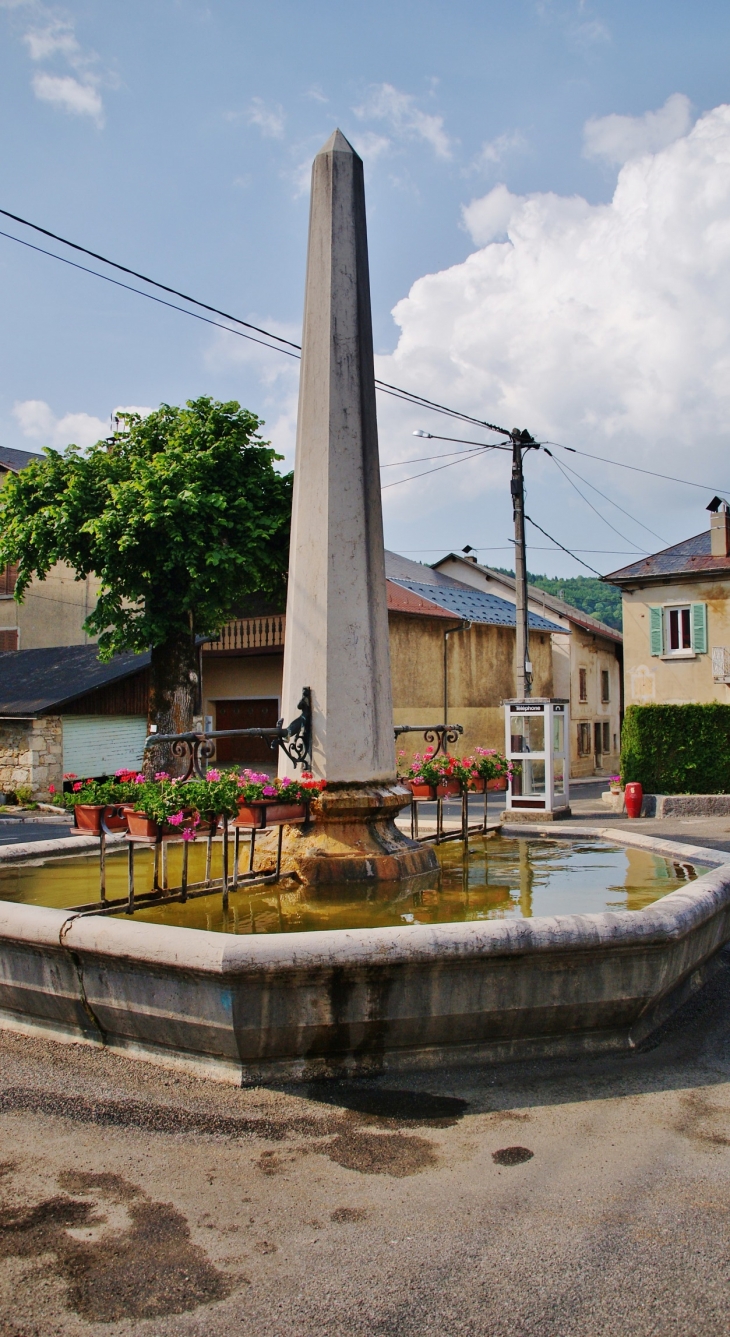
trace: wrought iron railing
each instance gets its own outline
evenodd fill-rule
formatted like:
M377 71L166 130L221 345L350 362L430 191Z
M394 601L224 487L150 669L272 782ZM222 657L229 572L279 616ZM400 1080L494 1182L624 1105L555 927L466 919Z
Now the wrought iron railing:
M283 650L286 620L284 615L271 615L269 616L233 619L223 627L217 639L206 642L204 648L206 652L221 652L244 651L259 649Z

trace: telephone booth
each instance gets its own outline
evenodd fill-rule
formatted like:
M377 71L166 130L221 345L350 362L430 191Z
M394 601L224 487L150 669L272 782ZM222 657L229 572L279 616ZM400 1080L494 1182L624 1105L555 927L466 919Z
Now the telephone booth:
M569 701L562 699L531 698L505 701L505 752L513 770L507 793L506 811L540 814L569 815Z

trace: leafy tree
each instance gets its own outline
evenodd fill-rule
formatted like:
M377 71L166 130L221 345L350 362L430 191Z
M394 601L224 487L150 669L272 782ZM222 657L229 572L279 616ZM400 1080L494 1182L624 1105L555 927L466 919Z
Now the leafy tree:
M604 583L596 578L580 576L574 577L550 577L528 573L528 580L530 584L564 600L568 604L596 618L620 631L622 627L622 597L620 588ZM515 572L510 569L500 568L492 568L513 577Z
M215 635L248 596L284 599L291 504L291 477L275 471L276 454L259 436L260 420L234 401L225 404L203 396L181 408L164 404L144 419L135 414L123 415L122 428L84 453L74 444L61 453L46 447L45 458L8 477L0 495L0 564L18 563L15 597L19 602L34 575L42 581L56 562L66 562L81 580L94 573L100 583L99 599L84 628L98 639L101 660L123 650L152 650L149 720L162 734L190 729L197 695L196 635Z

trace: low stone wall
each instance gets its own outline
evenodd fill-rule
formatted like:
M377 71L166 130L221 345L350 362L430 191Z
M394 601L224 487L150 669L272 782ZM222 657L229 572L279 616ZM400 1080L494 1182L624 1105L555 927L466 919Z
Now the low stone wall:
M196 1063L238 1083L469 1061L490 1061L540 1055L565 1055L631 1048L707 978L720 949L730 938L730 866L722 865L642 911L518 920L238 937L0 902L0 1015L5 1026L86 1040L168 1063Z
M644 796L642 807L642 817L651 817L660 818L672 816L730 816L730 794L711 794L653 795L649 794Z
M60 716L46 716L34 719L18 720L0 720L0 793L14 791L20 787L30 787L34 798L48 796L50 783L59 791L62 787L63 757L62 725Z

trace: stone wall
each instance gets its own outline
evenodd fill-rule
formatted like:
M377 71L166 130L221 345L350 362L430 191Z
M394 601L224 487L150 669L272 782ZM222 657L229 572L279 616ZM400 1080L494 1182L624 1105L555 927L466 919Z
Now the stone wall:
M53 784L58 792L62 786L63 758L62 729L61 717L47 716L29 720L0 720L0 793L15 791L18 787L31 786L34 798L48 797L48 784Z

